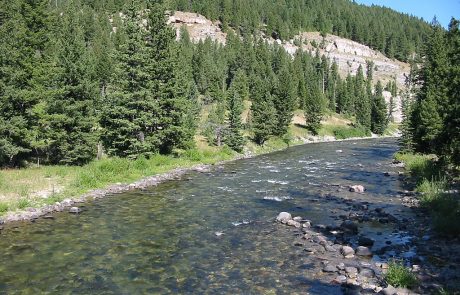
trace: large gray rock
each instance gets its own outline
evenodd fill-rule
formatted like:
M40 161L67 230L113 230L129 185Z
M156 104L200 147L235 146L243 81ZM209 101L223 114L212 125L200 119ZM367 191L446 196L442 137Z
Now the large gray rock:
M290 213L286 212L283 212L279 213L279 214L276 219L277 221L282 223L285 224L290 220L292 220L292 215Z
M358 247L357 247L356 251L356 255L360 256L364 256L368 257L373 256L373 255L369 248L368 247L360 246Z
M322 270L324 271L322 272L329 272L327 273L335 272L337 271L337 267L336 266L331 264L326 264L328 265L324 266Z
M340 253L346 258L352 258L354 256L355 252L352 247L346 246L342 246L340 250Z

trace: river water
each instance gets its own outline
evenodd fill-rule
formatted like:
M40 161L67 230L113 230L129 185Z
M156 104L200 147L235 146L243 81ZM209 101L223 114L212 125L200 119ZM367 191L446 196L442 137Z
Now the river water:
M81 215L73 215L64 212L55 214L55 219L40 219L27 226L9 226L0 234L0 294L239 294L340 294L340 288L332 284L326 284L318 279L318 272L311 258L293 244L293 233L273 220L282 210L310 219L313 224L338 224L338 215L350 213L352 204L343 201L368 202L370 208L383 207L396 215L409 214L394 196L401 189L397 176L385 177L382 172L395 170L390 165L393 153L397 151L396 139L368 140L311 144L249 159L240 160L214 167L207 173L191 172L183 176L181 180L169 181L153 188L116 195L85 204ZM359 231L371 235L379 231L375 248L392 234L391 225L363 223ZM353 194L340 187L359 183L366 187L366 194Z

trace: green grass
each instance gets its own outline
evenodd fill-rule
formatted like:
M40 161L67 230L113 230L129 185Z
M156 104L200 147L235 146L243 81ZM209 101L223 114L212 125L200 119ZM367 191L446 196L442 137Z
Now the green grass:
M426 179L432 180L433 179L440 179L441 171L439 166L435 160L435 156L431 155L427 155L407 153L395 153L395 159L405 164L405 168L415 177L417 183L419 183Z
M9 209L9 208L8 204L4 203L5 202L0 202L0 215L2 215L8 211Z
M46 204L52 204L63 199L80 195L94 189L103 188L115 183L129 183L145 177L167 172L177 168L184 168L199 164L212 164L222 161L232 159L237 155L227 147L222 147L209 150L189 150L181 152L179 156L156 155L148 159L141 157L135 160L131 160L119 158L108 158L98 161L94 161L82 167L70 166L51 166L33 167L21 169L0 170L0 214L2 215L9 211L21 210L30 207L39 207ZM47 197L40 197L37 192L45 193Z
M401 263L396 261L389 262L389 267L385 277L386 282L391 285L397 287L412 288L417 286L418 282L416 277L414 273L413 273Z
M454 194L446 194L445 191L450 187L441 167L437 162L435 157L431 155L425 155L405 153L397 153L395 156L396 159L405 163L405 168L410 171L416 182L416 191L420 193L420 201L421 205L429 210L431 214L434 228L438 234L445 236L453 236L460 235L460 197L458 193Z

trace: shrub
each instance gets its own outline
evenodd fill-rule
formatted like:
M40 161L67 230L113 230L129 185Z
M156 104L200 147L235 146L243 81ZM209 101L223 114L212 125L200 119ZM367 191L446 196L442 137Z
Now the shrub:
M23 198L18 201L17 206L20 209L24 209L31 206L31 204L30 200Z
M407 268L400 262L393 261L389 263L388 273L386 273L385 278L386 282L391 285L397 287L411 288L416 286L418 283L415 275Z
M1 202L0 203L0 214L2 214L8 211L9 207L8 204Z
M351 128L347 127L337 127L333 129L334 138L339 139L344 139L356 137L363 137L368 136L370 135L368 131L364 128L360 127L355 127Z

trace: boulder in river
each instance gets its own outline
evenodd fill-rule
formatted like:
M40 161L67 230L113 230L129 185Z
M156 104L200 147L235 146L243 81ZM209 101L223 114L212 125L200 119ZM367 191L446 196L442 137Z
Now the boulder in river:
M358 244L361 246L373 246L374 242L374 240L370 238L362 236L361 235L358 239Z
M356 251L356 255L361 256L373 256L373 255L369 248L368 247L360 246L358 247L357 247Z
M354 256L355 252L352 247L346 246L342 246L340 250L341 254L346 258L352 258Z
M286 212L283 212L279 213L279 214L276 219L277 221L282 223L285 224L290 220L292 220L292 215L290 213Z
M357 224L352 221L348 220L345 221L341 223L340 227L343 231L355 234L359 233L358 232L358 228Z
M364 186L360 185L353 185L349 187L350 192L363 193L365 190Z

